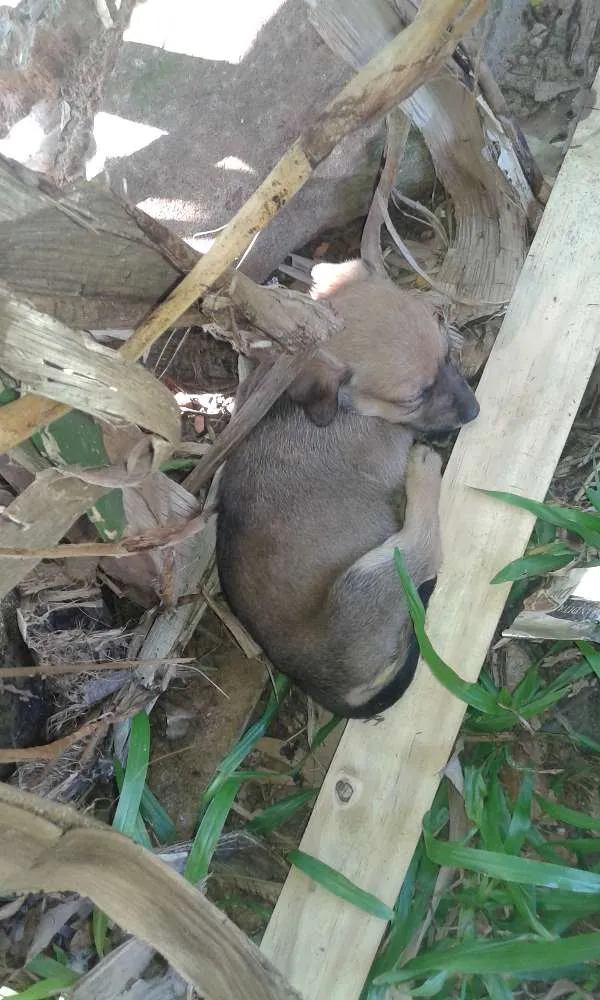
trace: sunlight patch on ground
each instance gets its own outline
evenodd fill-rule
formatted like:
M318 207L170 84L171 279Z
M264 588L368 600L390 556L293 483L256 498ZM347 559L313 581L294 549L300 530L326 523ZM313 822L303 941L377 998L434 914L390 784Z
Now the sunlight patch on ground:
M99 111L94 118L94 138L96 145L96 151L86 165L86 174L88 181L103 170L107 160L128 156L144 148L168 132L147 124L126 119L120 116Z
M28 115L13 125L7 134L5 139L0 140L0 154L4 155L21 163L25 163L37 154L45 137L44 129L32 116Z
M166 220L183 219L191 217L197 209L197 202L180 199L158 198L147 198L137 204L138 208L150 215L157 220Z
M260 29L282 5L285 0L221 0L217 3L198 0L170 0L169 4L161 0L146 0L135 8L129 27L124 34L124 40L158 47L173 52L218 61L224 61L235 64L242 60L251 47Z
M179 392L175 394L175 399L180 409L185 412L201 412L208 415L217 415L223 412L224 409L230 412L233 408L235 398L230 395L225 395L218 393L208 393L190 394L183 392Z
M253 168L242 160L235 156L226 156L215 164L216 167L226 170L243 172L246 173L255 173Z

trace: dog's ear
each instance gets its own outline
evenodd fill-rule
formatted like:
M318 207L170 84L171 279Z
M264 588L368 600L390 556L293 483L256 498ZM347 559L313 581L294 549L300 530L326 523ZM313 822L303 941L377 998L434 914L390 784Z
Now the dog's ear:
M289 396L295 401L302 405L311 421L318 426L326 426L334 419L338 410L338 394L340 387L351 378L351 370L340 361L324 353L310 362L288 389Z
M328 298L349 284L367 280L371 276L371 272L367 265L360 259L355 259L338 264L328 263L319 263L312 268L311 275L313 283L310 294L313 299Z

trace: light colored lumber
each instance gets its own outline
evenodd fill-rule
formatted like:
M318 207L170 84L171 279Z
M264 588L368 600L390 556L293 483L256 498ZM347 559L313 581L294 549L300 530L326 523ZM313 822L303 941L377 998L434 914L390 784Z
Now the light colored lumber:
M479 387L480 417L460 433L444 478L441 505L444 560L426 621L435 648L465 679L476 680L510 588L488 583L505 564L521 555L533 528L533 516L480 494L473 487L511 491L540 500L544 498L600 349L600 111L590 97L557 181ZM352 722L346 728L300 846L389 904L394 902L421 832L422 819L431 803L463 717L464 707L438 684L422 662L410 690L379 724ZM277 904L261 947L306 1000L356 1000L386 925L333 896L293 869ZM344 805L336 797L336 783L349 782L355 791Z

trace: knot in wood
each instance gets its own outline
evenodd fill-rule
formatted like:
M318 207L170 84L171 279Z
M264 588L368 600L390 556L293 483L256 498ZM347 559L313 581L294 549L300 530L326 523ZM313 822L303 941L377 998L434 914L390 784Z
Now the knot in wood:
M341 779L336 782L335 789L336 794L339 800L343 803L349 802L354 792L354 789L351 783L345 779Z

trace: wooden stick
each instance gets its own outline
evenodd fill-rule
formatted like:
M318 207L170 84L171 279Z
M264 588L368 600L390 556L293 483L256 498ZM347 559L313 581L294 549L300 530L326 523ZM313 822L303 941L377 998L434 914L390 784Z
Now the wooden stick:
M530 514L486 497L473 487L511 491L540 500L544 499L600 349L600 176L600 111L590 97L563 165L479 387L480 417L461 432L444 476L441 505L443 564L427 615L427 630L437 652L467 680L476 681L507 597L510 585L490 586L490 580L507 563L523 554L535 520ZM390 905L394 903L419 838L424 813L429 809L466 708L437 683L422 661L409 691L378 725L355 722L348 724L301 843L302 850L319 858ZM307 1000L357 1000L384 930L382 923L333 896L296 870L291 871L262 942L262 948ZM335 789L343 780L345 795L342 803Z
M135 360L141 356L178 318L197 299L202 297L228 270L247 248L252 240L307 181L315 167L323 161L344 136L371 119L384 114L398 102L410 94L441 65L454 49L459 39L472 28L486 7L485 0L427 0L415 21L384 48L353 78L301 135L217 238L208 253L202 257L167 298L155 308L120 350L124 357ZM0 429L0 452L7 451L39 429L68 412L68 407L35 395L27 395L3 407Z
M31 676L45 678L67 674L92 673L103 671L116 671L148 667L155 668L162 666L181 666L195 662L195 657L158 657L153 659L130 659L95 661L91 660L87 661L62 662L50 664L25 665L0 667L0 682L7 679Z
M75 731L50 743L34 747L8 748L0 748L0 764L19 763L43 760L55 760L75 743L84 739L93 733L100 726L105 726L105 720L97 720L85 724Z

